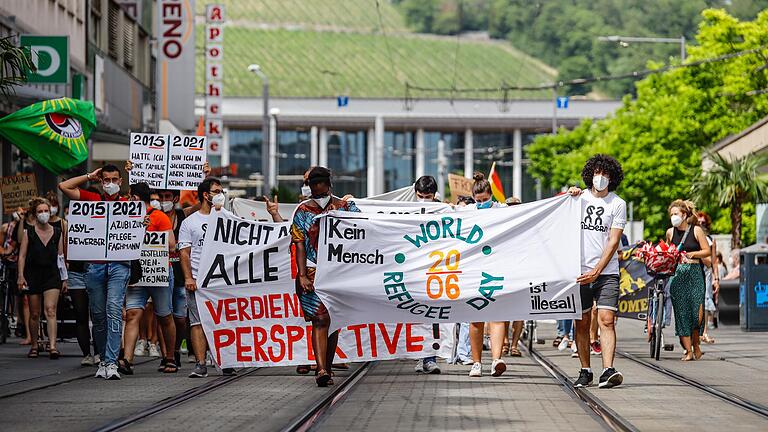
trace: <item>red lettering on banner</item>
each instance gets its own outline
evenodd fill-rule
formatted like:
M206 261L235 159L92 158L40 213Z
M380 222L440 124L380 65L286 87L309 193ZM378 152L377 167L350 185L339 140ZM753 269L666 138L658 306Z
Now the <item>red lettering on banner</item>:
M252 318L247 315L248 301L247 299L243 298L238 298L237 301L238 317L240 321L251 320Z
M397 350L397 342L400 336L402 328L402 324L396 324L394 335L390 340L388 337L388 335L385 324L379 323L378 326L385 344L390 354L395 354Z
M254 335L254 353L257 361L268 361L268 357L262 346L266 341L267 337L267 333L265 329L260 327L253 327Z
M311 325L309 325L304 328L306 328L306 332L308 344L308 360L311 361L315 361L316 359L314 354L312 345L311 341L312 335L312 329Z
M294 326L287 326L287 334L288 356L288 361L293 360L293 350L294 344L298 342L303 338L304 332L302 327Z
M336 350L336 356L344 360L348 358L348 357L340 347L340 346L337 345Z
M285 330L282 325L273 325L270 332L272 341L278 343L276 344L280 347L279 351L279 355L275 353L272 346L268 349L270 360L276 363L282 361L285 356L285 344L284 340L280 337L278 337L278 334L281 335L285 334Z
M275 305L275 300L280 300L281 294L270 294L268 295L269 303L269 307L271 312L271 316L274 317L282 317L282 316L278 314L282 311L279 304Z
M358 357L362 357L363 353L361 335L361 331L367 324L361 324L357 325L354 325L346 327L353 332L354 332L355 336Z
M235 332L229 329L220 329L213 331L214 347L217 363L221 365L221 349L230 345L235 342Z
M247 327L236 327L235 330L237 340L236 351L236 360L239 362L248 362L254 359L250 356L246 357L245 354L251 351L251 346L247 345L243 343L242 338L243 334L250 335L251 333L251 328Z
M370 323L372 324L368 324L369 332L369 338L371 345L371 354L374 358L378 356L377 348L377 344L376 339L377 341L375 326L375 324Z
M405 336L406 340L406 352L419 352L423 351L423 346L424 336L414 336L412 333L412 328L413 324L406 324L406 332Z
M286 306L286 312L289 313L286 317L303 317L303 312L300 306L299 298L295 293L291 294L283 294L284 298L284 303Z
M205 304L214 322L217 326L221 321L222 309L222 302L220 299L217 303L216 309L214 312L213 306L211 301L206 301Z
M234 307L234 303L236 302L237 298L228 298L223 300L225 311L225 319L228 321L237 321L237 316L236 311Z

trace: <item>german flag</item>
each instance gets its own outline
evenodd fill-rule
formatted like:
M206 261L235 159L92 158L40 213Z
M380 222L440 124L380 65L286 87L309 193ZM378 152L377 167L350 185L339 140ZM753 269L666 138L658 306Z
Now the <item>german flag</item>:
M495 170L495 161L492 165L489 176L489 180L491 185L492 195L495 200L500 203L504 203L506 200L503 189L500 177L498 175Z

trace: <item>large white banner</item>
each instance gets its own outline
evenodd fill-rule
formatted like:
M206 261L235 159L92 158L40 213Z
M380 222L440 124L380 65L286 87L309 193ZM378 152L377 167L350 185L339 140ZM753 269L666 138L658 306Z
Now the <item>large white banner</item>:
M212 212L209 219L198 273L196 298L202 324L214 358L221 367L282 366L315 363L311 345L311 324L305 321L291 275L289 223L269 223L246 220L235 216ZM341 329L337 357L340 362L348 362L400 358L421 358L434 355L450 358L453 348L453 325L447 325L387 324L365 321Z
M144 222L145 212L145 204L140 201L69 201L67 244L67 258L71 260L94 261L123 261L140 259L142 246L145 230Z
M332 316L332 329L370 321L440 323L525 319L570 319L579 317L581 309L577 279L580 272L580 200L569 195L511 207L444 214L407 215L332 213L321 220L315 288Z

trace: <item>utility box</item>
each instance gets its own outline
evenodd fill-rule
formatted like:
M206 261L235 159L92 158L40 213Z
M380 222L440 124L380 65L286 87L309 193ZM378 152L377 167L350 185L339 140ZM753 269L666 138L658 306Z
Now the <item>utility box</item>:
M759 243L740 250L740 300L739 304L740 316L740 326L743 331L768 331L768 244Z

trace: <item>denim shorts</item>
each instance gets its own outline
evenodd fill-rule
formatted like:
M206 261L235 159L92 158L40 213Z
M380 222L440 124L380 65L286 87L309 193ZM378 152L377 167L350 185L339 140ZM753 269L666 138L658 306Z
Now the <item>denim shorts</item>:
M67 284L68 290L75 290L86 289L85 280L86 272L80 272L68 271L68 277Z
M187 318L187 298L185 286L181 286L176 286L172 288L172 301L173 315L178 318Z
M127 310L134 309L144 309L150 296L152 297L155 316L163 317L167 316L172 313L172 290L168 287L150 287L132 286L127 288L125 298Z

